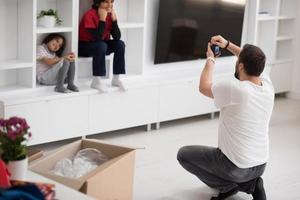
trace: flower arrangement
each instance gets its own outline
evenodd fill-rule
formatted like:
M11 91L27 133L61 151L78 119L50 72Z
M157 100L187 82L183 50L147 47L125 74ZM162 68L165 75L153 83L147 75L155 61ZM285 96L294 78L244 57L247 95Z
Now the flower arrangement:
M53 16L55 18L56 22L57 25L61 25L62 21L58 14L57 10L50 9L48 10L44 10L40 11L40 12L37 17L37 19L40 19L44 17L45 16Z
M16 117L12 117L6 120L4 119L0 119L0 155L2 160L7 163L10 161L13 161L25 159L27 155L26 145L29 139L32 135L28 128L30 128L27 123L25 119Z

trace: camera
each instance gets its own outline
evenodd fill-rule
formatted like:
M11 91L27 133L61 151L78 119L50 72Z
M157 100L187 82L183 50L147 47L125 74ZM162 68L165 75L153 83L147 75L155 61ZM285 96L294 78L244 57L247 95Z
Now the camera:
M219 57L221 54L221 50L219 46L214 44L210 46L212 47L211 48L213 52L215 57Z

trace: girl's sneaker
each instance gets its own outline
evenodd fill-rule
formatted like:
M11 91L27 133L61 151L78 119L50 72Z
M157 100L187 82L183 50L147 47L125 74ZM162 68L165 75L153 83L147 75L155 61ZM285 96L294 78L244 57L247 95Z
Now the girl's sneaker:
M67 89L68 89L74 92L79 92L79 91L78 87L73 84L69 84L67 87Z
M55 89L53 89L57 92L64 93L70 93L70 92L67 88L63 87L55 87Z

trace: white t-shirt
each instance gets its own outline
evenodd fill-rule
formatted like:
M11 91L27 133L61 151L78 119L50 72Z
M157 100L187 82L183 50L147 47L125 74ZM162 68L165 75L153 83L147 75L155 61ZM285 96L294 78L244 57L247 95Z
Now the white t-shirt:
M267 162L269 155L269 136L268 138L269 123L274 103L274 89L270 78L265 74L261 75L262 81L262 86L257 85L249 81L240 81L234 78L232 80L222 81L212 85L212 91L214 98L214 102L217 108L220 108L218 146L221 150L234 164L240 168L248 168L263 164Z

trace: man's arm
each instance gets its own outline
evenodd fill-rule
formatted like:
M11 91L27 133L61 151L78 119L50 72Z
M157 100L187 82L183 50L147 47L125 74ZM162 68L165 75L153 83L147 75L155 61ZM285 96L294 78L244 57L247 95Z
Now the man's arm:
M212 88L212 80L214 67L215 61L214 53L212 51L210 45L210 43L208 43L207 52L207 58L205 66L201 74L200 78L199 89L200 93L201 93L206 96L211 98L215 98L213 97Z
M228 40L224 39L222 36L218 35L217 36L213 36L211 39L211 43L217 45L222 48L225 48L230 51L230 52L236 56L240 56L239 55L241 51L241 48Z

